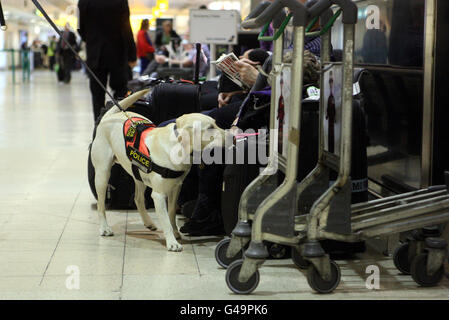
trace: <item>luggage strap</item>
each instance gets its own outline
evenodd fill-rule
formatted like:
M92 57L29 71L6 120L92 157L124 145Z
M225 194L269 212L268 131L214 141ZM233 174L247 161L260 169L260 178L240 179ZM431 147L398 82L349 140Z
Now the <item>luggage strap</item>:
M134 125L128 119L124 124L124 132L126 152L128 157L132 164L133 175L137 180L142 181L140 170L147 174L151 172L157 173L164 178L174 179L183 175L185 171L175 171L168 168L162 167L153 162L150 156L149 151L144 141L148 133L156 127L153 123L143 118L139 118L133 117ZM177 134L176 125L175 127L175 133Z

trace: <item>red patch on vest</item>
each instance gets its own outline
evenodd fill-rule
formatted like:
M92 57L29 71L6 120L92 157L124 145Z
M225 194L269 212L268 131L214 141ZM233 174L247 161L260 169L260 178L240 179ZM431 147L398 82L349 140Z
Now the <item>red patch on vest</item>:
M145 156L150 157L149 151L145 143L145 139L150 132L157 127L152 123L145 119L144 118L132 117L132 119L136 124L136 125L141 123L146 125L147 127L141 134L140 138L140 142L138 151L145 155ZM128 146L134 147L134 146L136 142L137 132L134 133L132 140L128 140L127 137L128 134L130 129L132 125L131 121L128 119L124 124L124 133L126 148L127 150ZM130 130L135 130L135 128L133 128Z

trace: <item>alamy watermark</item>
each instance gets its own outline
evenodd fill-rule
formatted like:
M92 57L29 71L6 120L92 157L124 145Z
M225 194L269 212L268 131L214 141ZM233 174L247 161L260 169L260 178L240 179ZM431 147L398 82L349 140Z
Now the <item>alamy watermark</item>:
M365 285L368 290L379 290L380 288L380 270L378 266L376 265L369 265L366 269L365 273L369 275L365 281Z
M80 288L80 270L79 266L75 265L70 265L66 267L65 273L69 275L68 276L65 281L65 285L68 290L79 290Z

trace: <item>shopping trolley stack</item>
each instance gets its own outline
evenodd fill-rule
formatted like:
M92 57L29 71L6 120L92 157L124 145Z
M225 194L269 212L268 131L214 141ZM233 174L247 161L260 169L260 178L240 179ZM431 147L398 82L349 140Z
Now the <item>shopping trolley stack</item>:
M276 34L286 17L285 8L289 9L289 15L293 20L293 59L291 64L282 61L283 36L274 40L273 67L271 75L272 92L270 128L275 131L280 129L278 109L280 91L279 78L287 79L290 90L290 98L286 108L288 112L288 125L281 131L285 137L280 148L277 136L270 134L270 154L268 166L255 181L250 184L243 194L239 206L239 221L232 233L232 238L223 241L217 246L216 257L222 260L220 265L227 265L226 282L234 293L247 294L255 290L259 282L259 268L269 255L264 241L293 246L293 260L298 267L308 269L307 276L309 285L316 291L322 293L332 292L340 283L340 268L321 247L320 240L329 239L350 242L356 242L375 237L415 230L407 242L396 250L394 261L400 271L411 274L414 280L422 286L436 285L443 277L444 271L443 263L447 257L447 243L441 237L440 228L434 226L449 221L449 173L446 178L447 185L434 187L402 195L372 201L351 206L351 153L354 53L354 33L358 10L356 5L350 0L319 0L310 10L296 0L276 0L257 9L257 13L242 23L243 28L254 29L272 21ZM296 179L298 168L298 152L301 141L302 85L305 26L318 17L321 24L321 68L319 161L315 169L299 184ZM335 19L331 6L338 7L337 14L342 14L344 47L342 62L331 62L330 22ZM273 182L277 168L285 173L285 179L280 186ZM325 89L327 83L331 85L338 80L342 89L329 92ZM330 180L330 170L338 173L337 179ZM244 249L244 259L238 259Z

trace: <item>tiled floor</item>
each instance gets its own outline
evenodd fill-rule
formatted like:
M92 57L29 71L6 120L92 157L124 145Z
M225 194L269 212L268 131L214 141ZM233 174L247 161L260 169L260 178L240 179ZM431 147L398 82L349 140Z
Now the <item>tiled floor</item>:
M108 238L99 237L94 201L87 182L86 171L87 149L91 136L93 124L87 80L80 74L75 74L71 85L59 85L54 75L47 72L35 72L30 84L11 85L10 74L2 72L0 76L0 223L0 299L65 299L286 299L449 299L449 280L445 279L438 288L418 288L409 276L400 276L390 260L375 253L364 254L363 260L339 261L342 271L342 282L334 294L324 296L312 293L303 272L298 271L289 260L266 262L260 270L262 282L252 296L237 296L229 292L224 279L225 272L216 265L213 251L218 238L183 238L184 251L180 253L167 252L157 232L150 232L142 226L139 215L133 211L109 211L108 218L116 236ZM366 289L366 267L373 264L379 266L381 272L380 290L374 291ZM73 280L77 269L80 276L79 289L73 289Z

